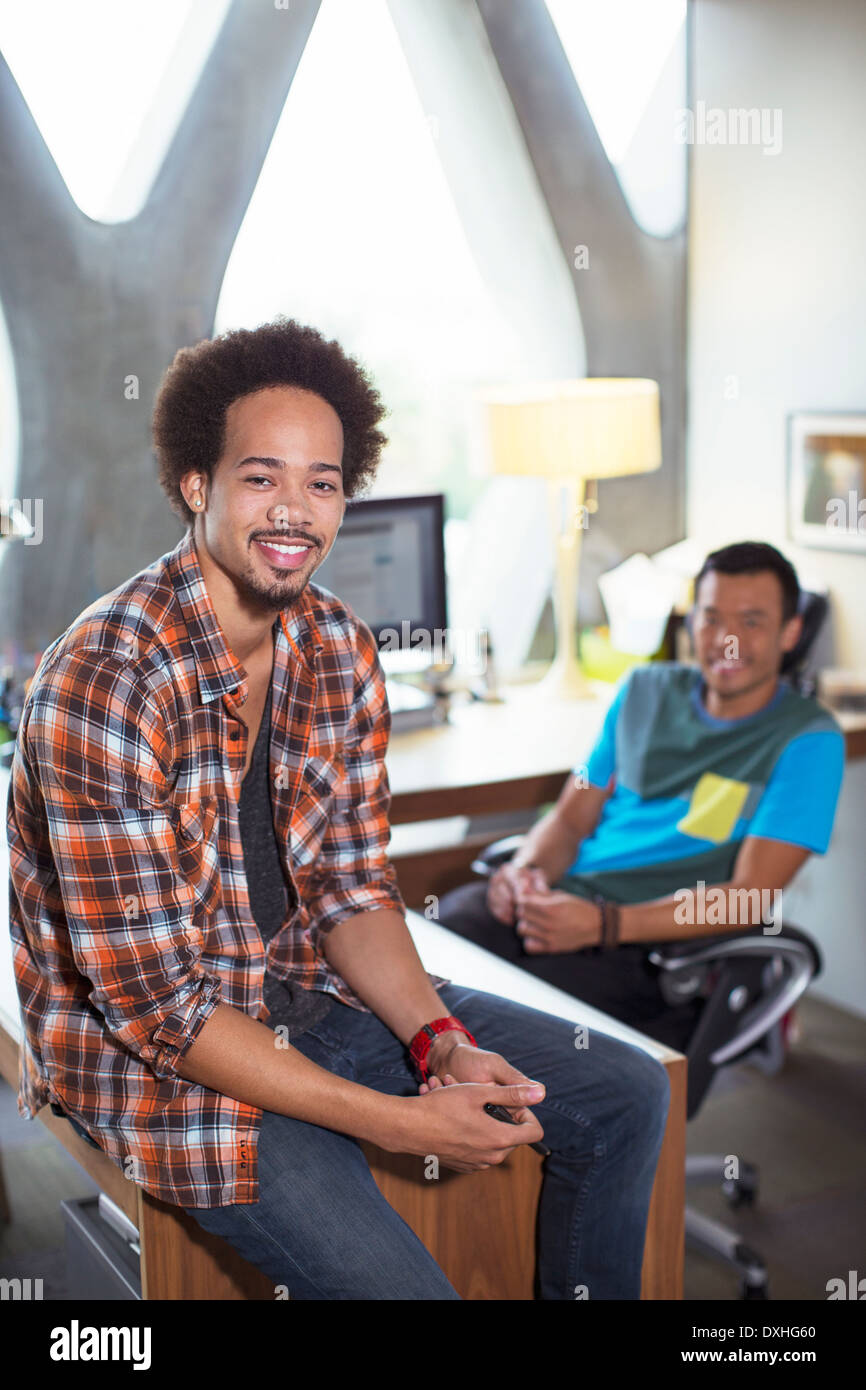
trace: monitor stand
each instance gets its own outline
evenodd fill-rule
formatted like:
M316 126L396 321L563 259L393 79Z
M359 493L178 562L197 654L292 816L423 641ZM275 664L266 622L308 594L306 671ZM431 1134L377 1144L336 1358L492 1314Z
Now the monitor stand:
M391 677L386 677L386 692L392 718L392 732L396 733L422 727L432 727L436 722L436 704L434 696L429 692L407 682Z
M386 679L386 690L392 717L392 730L396 732L433 725L436 721L435 713L436 703L432 693L401 677L423 673L430 665L430 653L412 649L399 650L380 652L380 659Z

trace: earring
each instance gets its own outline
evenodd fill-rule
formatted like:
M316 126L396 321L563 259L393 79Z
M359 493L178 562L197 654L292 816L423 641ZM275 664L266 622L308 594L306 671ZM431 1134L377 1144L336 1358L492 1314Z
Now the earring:
M202 505L202 499L200 494L197 494L195 499L195 505L199 507Z

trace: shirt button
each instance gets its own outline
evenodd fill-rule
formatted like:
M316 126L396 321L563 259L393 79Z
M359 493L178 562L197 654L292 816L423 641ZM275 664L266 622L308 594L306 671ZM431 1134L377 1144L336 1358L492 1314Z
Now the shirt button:
M234 729L229 732L229 738L234 741L238 739L240 735L240 730Z

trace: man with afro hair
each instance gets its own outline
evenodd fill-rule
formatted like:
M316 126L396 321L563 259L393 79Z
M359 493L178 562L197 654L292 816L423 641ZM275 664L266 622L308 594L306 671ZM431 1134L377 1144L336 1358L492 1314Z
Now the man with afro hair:
M378 1191L359 1141L418 1157L419 1178L433 1156L445 1167L467 1173L499 1164L520 1144L547 1146L539 1215L538 1296L547 1299L638 1299L647 1213L669 1102L668 1074L648 1052L593 1030L579 1047L572 1023L426 973L414 947L388 849L389 790L384 761L391 723L382 671L371 629L338 597L311 581L337 538L348 500L373 480L383 444L383 403L362 366L312 328L282 319L257 329L234 331L180 350L162 382L153 416L160 484L188 528L175 548L89 607L45 652L22 713L9 801L13 946L24 1028L19 1108L29 1116L49 1102L151 1194L188 1211L204 1228L223 1237L294 1299L457 1299L459 1295L421 1242ZM511 1125L484 1110L490 1103L508 1108Z

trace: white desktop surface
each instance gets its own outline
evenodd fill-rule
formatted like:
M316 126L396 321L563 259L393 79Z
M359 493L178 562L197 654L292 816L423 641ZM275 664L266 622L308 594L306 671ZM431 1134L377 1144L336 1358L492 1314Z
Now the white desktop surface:
M598 1030L641 1048L659 1059L670 1051L662 1045L551 985L411 910L407 915L407 923L425 969L448 979L458 986L476 988ZM10 773L0 768L0 806L4 815L0 837L0 880L7 885L0 906L0 1022L17 1041L21 1034L19 1003L14 976L8 918L8 851L5 818Z
M462 696L453 698L447 723L417 730L393 730L386 758L392 795L543 775L572 768L587 759L616 689L612 683L590 681L591 696L566 700L547 694L538 681L502 688L502 703L477 702Z

